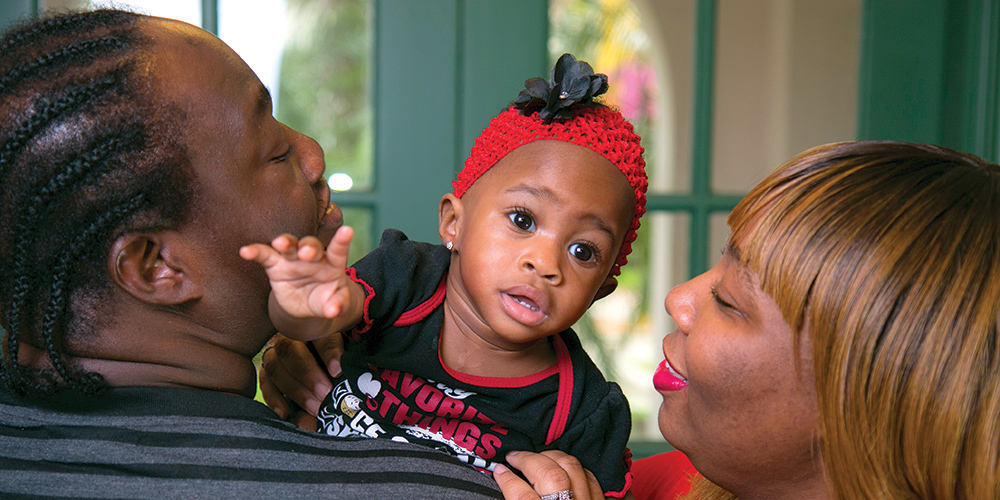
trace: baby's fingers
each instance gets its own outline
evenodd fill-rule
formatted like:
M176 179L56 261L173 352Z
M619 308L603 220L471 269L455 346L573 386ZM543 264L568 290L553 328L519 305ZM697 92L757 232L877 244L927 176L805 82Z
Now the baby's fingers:
M239 254L244 260L256 262L267 267L274 264L275 260L279 258L279 254L270 246L265 244L255 243L256 244L245 245L239 249Z
M297 254L299 243L298 239L293 235L285 233L275 238L271 241L271 246L284 257L288 259L295 259Z
M328 262L334 267L341 270L346 268L348 263L350 244L353 238L353 229L348 226L341 226L337 231L327 248L326 254Z
M323 246L319 239L313 236L304 237L299 243L298 246L297 256L299 260L310 262L317 262L323 258L324 252Z
M325 318L330 319L336 318L340 313L342 309L341 301L334 298L325 303L323 306L323 313Z

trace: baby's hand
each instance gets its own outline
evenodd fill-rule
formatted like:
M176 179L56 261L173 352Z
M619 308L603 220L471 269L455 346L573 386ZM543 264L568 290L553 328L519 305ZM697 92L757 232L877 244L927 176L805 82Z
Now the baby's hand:
M286 314L298 318L315 317L335 318L350 299L348 285L351 281L345 272L353 229L343 225L334 236L325 252L320 241L316 237L308 236L299 241L293 235L284 234L274 239L270 244L252 244L240 248L240 256L246 260L258 262L263 266L271 284L273 297Z

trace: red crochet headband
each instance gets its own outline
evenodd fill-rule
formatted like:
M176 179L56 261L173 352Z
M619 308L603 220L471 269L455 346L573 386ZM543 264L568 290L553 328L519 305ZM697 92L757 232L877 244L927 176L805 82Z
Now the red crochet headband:
M632 124L625 120L620 113L606 107L578 107L573 118L566 120L556 120L547 124L540 119L536 112L524 117L516 107L512 106L494 118L477 138L464 167L453 182L454 196L461 198L475 181L512 150L536 140L558 140L575 144L591 149L606 158L624 174L633 190L635 198L634 217L609 276L620 275L620 267L626 264L645 208L648 183L643 156L644 149L640 144L640 137L634 133Z

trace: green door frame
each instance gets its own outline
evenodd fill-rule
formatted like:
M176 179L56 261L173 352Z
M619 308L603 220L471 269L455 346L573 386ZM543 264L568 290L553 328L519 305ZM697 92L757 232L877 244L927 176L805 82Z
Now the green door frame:
M352 206L356 201L374 210L374 237L386 228L403 228L412 239L437 242L437 207L441 196L451 190L451 183L471 148L474 139L493 116L514 99L528 77L548 74L547 38L548 32L547 2L535 0L476 1L472 0L374 0L373 86L375 187L372 193L341 193L336 200L343 206Z
M709 242L711 215L730 212L743 196L737 195L723 195L715 193L712 188L713 113L714 105L717 10L717 0L699 0L696 7L694 84L692 130L692 183L690 193L680 195L651 193L647 195L647 211L685 212L689 217L688 275L693 278L709 269Z
M888 139L933 143L965 151L995 162L1000 161L1000 129L997 124L1000 112L1000 0L865 0L863 18L859 91L858 138L863 139Z

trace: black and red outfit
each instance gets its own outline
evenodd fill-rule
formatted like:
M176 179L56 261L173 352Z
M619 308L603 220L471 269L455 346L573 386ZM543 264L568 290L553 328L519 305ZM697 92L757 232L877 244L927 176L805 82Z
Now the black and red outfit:
M631 485L630 454L626 447L631 425L628 404L618 385L607 381L587 355L572 329L549 337L557 358L556 365L530 376L507 378L472 376L449 369L440 359L438 346L444 315L445 282L451 253L442 246L410 241L399 230L384 231L380 246L348 269L349 275L366 289L363 322L345 336L345 353L341 360L343 375L334 381L335 388L323 403L319 415L321 432L339 436L358 435L416 442L447 451L483 470L491 471L509 451L560 449L578 458L586 468L594 472L606 494L622 497Z

